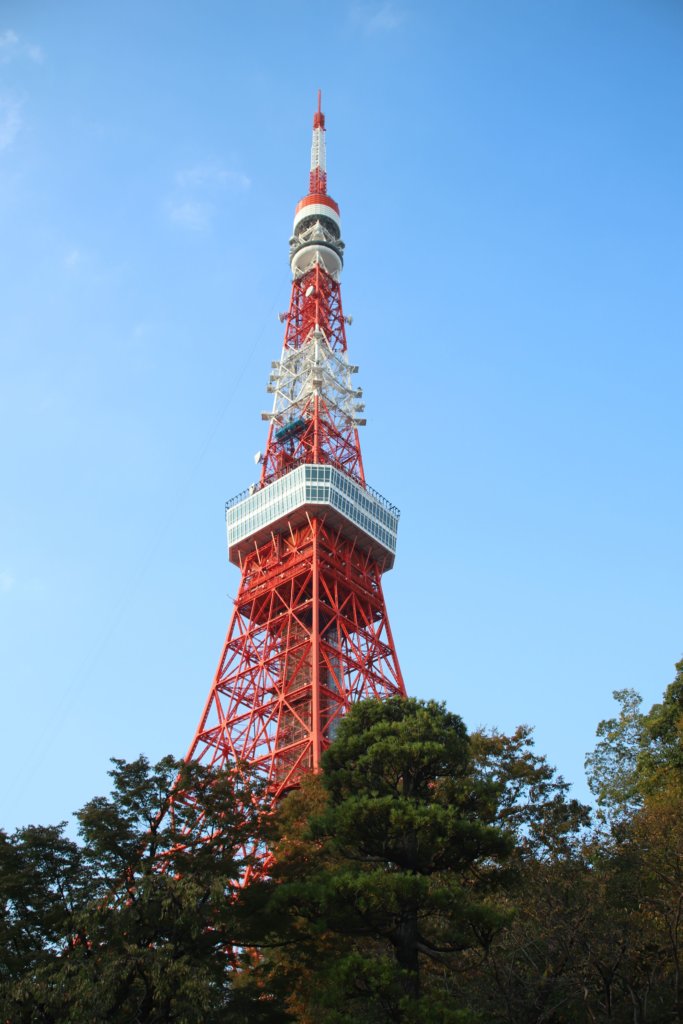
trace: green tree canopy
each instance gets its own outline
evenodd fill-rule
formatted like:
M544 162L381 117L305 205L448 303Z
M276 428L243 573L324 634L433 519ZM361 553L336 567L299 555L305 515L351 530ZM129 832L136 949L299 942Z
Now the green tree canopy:
M592 900L585 933L586 976L598 982L595 991L603 994L593 1005L603 1009L609 1019L637 1022L683 1020L683 747L683 662L677 663L675 680L667 687L662 700L643 713L641 697L632 689L614 692L621 708L618 716L599 723L597 747L586 759L591 787L597 798L605 828L594 836L587 851L590 862L589 894Z
M653 705L648 712L642 712L642 697L632 689L614 691L613 696L620 706L618 716L600 722L597 729L598 742L594 750L585 756L589 784L605 821L616 824L620 821L628 822L643 805L644 799L673 784L683 784L683 660L676 664L676 676L665 691L662 701Z
M464 950L475 946L485 949L510 916L496 900L512 845L511 836L494 824L500 787L473 773L468 737L461 719L437 703L397 698L356 704L342 721L335 741L325 755L323 777L286 801L276 821L275 863L272 880L254 887L251 897L263 910L264 931L281 952L270 957L265 969L271 984L289 983L299 1020L344 1021L469 1021L467 1008L458 1004L442 981Z
M258 836L259 819L253 786L242 774L212 771L168 757L153 766L143 756L132 763L114 760L112 795L93 799L77 814L81 844L66 838L64 827L20 829L0 842L0 901L4 944L9 951L0 976L0 1019L15 1022L104 1022L114 1024L177 1022L202 1024L286 1019L273 1011L272 1002L253 1000L233 985L235 974L228 953L238 938L236 916L240 880Z
M598 742L594 750L586 755L585 764L589 786L596 799L603 819L607 821L617 821L630 818L634 812L642 803L642 788L639 767L641 753L646 743L646 717L641 710L642 698L633 688L613 691L613 696L620 706L618 716L600 722L597 729Z
M662 787L683 784L683 659L676 664L676 676L666 689L661 703L654 704L645 718L644 727L646 741L640 754L638 767L643 791L648 794L652 794Z

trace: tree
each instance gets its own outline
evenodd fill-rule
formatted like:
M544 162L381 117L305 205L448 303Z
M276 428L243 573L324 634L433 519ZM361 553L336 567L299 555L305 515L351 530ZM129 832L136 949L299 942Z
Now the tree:
M65 950L83 939L78 930L77 914L89 896L89 872L80 847L65 836L63 824L55 827L31 827L19 828L12 837L0 831L0 943L3 953L0 963L0 1019L9 1019L2 997L25 979L33 978Z
M512 735L479 730L471 735L473 769L478 777L496 786L499 791L497 821L516 837L505 880L504 896L512 912L510 922L490 946L486 957L473 961L470 972L464 975L469 1004L479 1009L485 1021L518 1024L573 1022L584 1018L585 1009L581 984L577 984L581 941L590 907L588 866L582 852L590 816L589 808L569 796L569 785L534 747L532 729L520 725Z
M661 979L658 995L670 1019L683 1022L683 780L676 779L646 798L644 806L633 822L631 845L637 850L640 862L638 904L640 909L641 929L650 935L650 948L654 950Z
M665 691L662 702L652 706L644 721L645 743L639 758L638 768L643 792L653 794L659 789L683 784L683 659L676 664L676 675Z
M459 1005L453 969L465 949L486 949L510 915L496 900L513 840L494 824L499 787L473 774L467 733L461 719L437 704L398 698L358 703L341 722L334 742L324 756L322 778L288 799L278 817L273 878L251 888L251 914L260 913L262 947L279 947L280 953L271 955L264 969L272 986L287 978L298 1020L345 1021L465 1021L473 1019L465 1005Z
M642 698L634 689L625 689L613 691L613 696L620 706L619 716L599 722L597 729L598 742L594 751L586 755L585 764L589 786L596 799L603 821L613 823L630 819L642 802L642 791L639 764L641 752L646 744L646 717L641 710Z
M543 755L537 754L534 748L533 730L527 725L520 725L510 737L496 730L477 730L470 735L470 747L473 770L477 778L495 788L497 795L496 821L515 836L515 854L521 860L559 860L571 855L580 847L584 831L590 823L590 808L569 796L570 786Z
M647 713L641 712L642 698L632 689L614 691L613 695L620 705L619 717L601 721L597 730L599 740L594 751L586 755L586 766L590 788L595 795L604 820L609 824L629 821L642 806L645 796L654 794L659 789L683 781L683 660L676 664L676 676L665 692L662 701L653 705Z
M643 713L640 696L630 689L614 692L621 706L619 716L599 723L597 746L586 760L591 788L597 797L605 829L595 834L587 851L591 866L591 912L585 941L588 990L591 976L600 978L603 1000L592 999L595 1012L615 1021L683 1020L683 766L683 662L676 664L677 675L665 692L662 701Z
M66 839L63 829L22 829L1 844L4 925L12 954L1 981L0 1019L16 1022L105 1022L119 1024L177 1021L183 1024L287 1019L269 1001L255 1000L233 986L234 971L227 952L238 939L236 911L240 878L250 859L245 851L258 835L258 813L252 784L242 774L213 771L167 757L152 767L143 756L132 763L114 760L112 796L94 798L77 815L82 844Z

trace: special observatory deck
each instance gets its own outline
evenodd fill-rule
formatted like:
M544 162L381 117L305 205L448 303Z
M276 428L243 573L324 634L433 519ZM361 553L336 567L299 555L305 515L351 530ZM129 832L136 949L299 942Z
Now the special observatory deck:
M393 566L396 546L399 510L376 492L359 484L344 473L329 465L308 463L303 464L267 486L250 494L240 494L226 504L229 559L239 565L240 557L274 533L305 522L308 515L324 516L326 522L358 542L359 546L370 551L387 570Z

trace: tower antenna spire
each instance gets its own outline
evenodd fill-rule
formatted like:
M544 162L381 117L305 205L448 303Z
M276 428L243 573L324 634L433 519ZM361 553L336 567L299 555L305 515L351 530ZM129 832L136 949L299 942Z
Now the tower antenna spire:
M321 90L318 89L318 106L313 118L313 134L311 152L311 160L309 186L309 195L327 195L325 132L325 117L321 105Z

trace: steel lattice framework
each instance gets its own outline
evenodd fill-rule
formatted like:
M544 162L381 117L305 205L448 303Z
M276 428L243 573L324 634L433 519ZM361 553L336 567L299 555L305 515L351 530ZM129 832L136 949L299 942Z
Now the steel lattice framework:
M257 768L267 781L271 801L296 785L303 774L319 770L321 754L334 736L336 725L351 703L366 697L385 698L405 692L385 606L380 577L393 565L399 511L366 484L357 427L365 424L361 390L353 383L358 367L349 364L340 285L344 246L340 236L339 206L327 195L325 156L325 120L319 104L314 117L309 194L297 205L289 253L293 279L290 311L280 316L286 327L281 358L274 362L267 391L273 395L273 409L262 416L270 423L259 483L227 504L229 557L241 570L241 581L220 662L188 757L215 766L243 761Z

